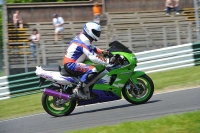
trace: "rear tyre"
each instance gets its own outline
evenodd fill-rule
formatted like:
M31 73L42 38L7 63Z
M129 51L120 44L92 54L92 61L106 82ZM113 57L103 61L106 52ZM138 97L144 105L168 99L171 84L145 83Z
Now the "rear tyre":
M122 90L122 93L125 99L129 102L133 104L142 104L147 102L152 96L154 92L154 86L153 82L149 76L145 74L143 75L142 76L137 78L138 84L137 83L137 88L139 88L139 90L135 88L133 84L131 79L130 79Z
M76 105L76 101L70 101L66 103L61 101L63 100L62 99L53 97L54 96L48 96L50 95L43 94L42 99L42 105L45 111L49 114L56 117L64 116L68 115L75 109Z

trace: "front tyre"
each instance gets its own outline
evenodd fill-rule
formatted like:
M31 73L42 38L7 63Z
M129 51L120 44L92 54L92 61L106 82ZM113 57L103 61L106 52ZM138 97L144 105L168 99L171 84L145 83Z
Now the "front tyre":
M153 82L149 76L145 74L137 78L138 84L133 84L132 79L129 79L129 80L126 84L124 88L122 89L122 93L125 99L129 102L133 104L142 104L147 102L152 96L154 92L154 86Z
M57 98L55 98L55 97L44 94L43 93L42 100L42 105L45 111L49 114L56 117L69 115L75 108L76 106L76 101L71 101L66 103L62 101L64 100Z

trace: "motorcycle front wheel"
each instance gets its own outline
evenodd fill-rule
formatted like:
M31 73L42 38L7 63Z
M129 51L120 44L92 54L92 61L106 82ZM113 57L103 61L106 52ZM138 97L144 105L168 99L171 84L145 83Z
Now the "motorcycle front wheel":
M69 115L75 108L76 106L76 101L63 102L62 99L63 101L63 99L52 97L54 96L48 96L50 95L43 94L42 99L42 105L45 111L49 114L56 117Z
M137 78L138 84L133 84L132 79L129 79L129 80L126 84L124 88L122 89L122 93L125 99L129 102L133 104L142 104L147 102L152 96L154 92L154 86L153 82L149 76L145 74L143 75L142 76Z

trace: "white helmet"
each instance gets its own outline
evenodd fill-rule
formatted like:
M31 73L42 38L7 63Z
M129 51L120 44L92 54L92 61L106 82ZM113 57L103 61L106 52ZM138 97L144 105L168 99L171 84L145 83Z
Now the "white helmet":
M101 33L101 27L98 23L94 22L87 22L84 27L83 30L92 38L96 41L98 41Z

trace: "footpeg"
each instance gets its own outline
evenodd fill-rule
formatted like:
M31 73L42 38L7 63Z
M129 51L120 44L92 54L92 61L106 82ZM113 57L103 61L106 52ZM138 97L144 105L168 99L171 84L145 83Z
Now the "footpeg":
M79 89L76 88L74 89L73 90L74 96L75 94L77 98L81 99L85 99L86 101L87 97L82 91L81 88L77 88Z

